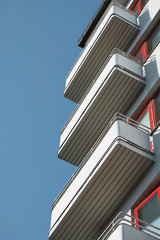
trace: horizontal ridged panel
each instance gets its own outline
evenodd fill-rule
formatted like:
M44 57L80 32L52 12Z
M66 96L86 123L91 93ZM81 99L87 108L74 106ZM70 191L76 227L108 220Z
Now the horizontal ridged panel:
M58 152L58 156L64 160L69 162L78 166L86 154L92 146L107 124L115 113L116 112L122 112L124 115L131 103L136 97L145 85L141 81L137 81L133 76L127 73L121 69L114 69L110 75L105 81L101 87L98 91L97 94L87 108L81 117L77 122L68 136L65 141L60 148Z
M54 239L59 240L71 240L69 239L84 240L93 239L93 237L96 233L99 227L109 220L110 216L114 213L115 209L119 206L126 195L132 188L151 163L148 159L141 155L128 148L119 144L112 147L108 155L104 156L104 162L98 170L97 172L93 173L92 177L81 193L81 194L68 213L63 218L61 222L61 226L57 227L54 233Z
M69 84L67 86L64 93L64 96L76 102L78 102L91 82L102 65L109 55L113 48L118 48L124 51L126 51L129 46L138 32L139 30L136 26L131 24L131 23L126 21L120 17L119 16L115 16L113 15L109 21L107 23L99 38L83 60L80 65Z

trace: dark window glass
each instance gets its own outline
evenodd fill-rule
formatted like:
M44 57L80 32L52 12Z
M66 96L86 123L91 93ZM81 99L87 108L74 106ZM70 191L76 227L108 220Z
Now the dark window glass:
M140 219L148 223L156 226L159 222L160 224L160 211L159 204L158 193L157 193L147 201L138 211L139 219ZM141 223L140 224L140 225L146 227L146 225Z
M134 11L137 15L138 13L138 11L137 6L133 9L133 13Z
M142 6L143 8L144 6L148 1L149 0L147 0L141 0Z
M149 37L148 44L149 52L153 51L152 50L158 42L160 39L160 24L156 29L155 31L150 38Z
M159 93L155 100L156 106L157 118L159 122L160 119L160 93Z
M137 58L143 63L142 48L141 50L140 48L140 50L136 56L136 58Z
M138 0L138 1L134 8L133 7L133 12L136 12L134 13L139 14L147 2L149 0Z
M138 122L139 122L144 125L150 128L150 122L148 108L147 108L143 114L138 120Z

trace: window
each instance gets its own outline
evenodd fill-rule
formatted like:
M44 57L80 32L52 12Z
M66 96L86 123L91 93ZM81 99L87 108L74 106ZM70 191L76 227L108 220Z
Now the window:
M148 48L149 52L151 52L155 45L159 42L160 38L160 25L158 25L158 26L148 40Z
M155 125L156 127L157 122L157 118L156 107L155 101L156 100L152 99L140 115L137 120L139 122L152 129L154 129Z
M138 120L140 123L148 127L150 127L150 121L148 108L147 107L141 116Z
M157 188L146 198L134 209L134 213L135 217L139 219L144 221L145 222L158 227L160 226L160 186ZM136 223L143 227L148 228L146 229L151 229L148 225L141 223L137 220ZM137 227L139 229L143 230L143 228Z
M154 129L154 128L156 125L158 121L157 118L156 103L155 99L152 99L146 107L142 112L136 121L140 122L142 124L152 129ZM150 140L150 144L151 152L154 152L154 149L153 142L154 141ZM159 95L160 97L160 94Z
M147 42L144 42L142 46L141 46L139 50L135 56L137 58L142 62L144 62L147 58L149 53L148 52L148 47Z
M152 129L154 129L160 119L160 88L159 88L154 95L152 100L150 100L150 101L145 108L141 113L140 116L135 120L140 123ZM151 152L153 152L153 142L151 139L150 144L151 148Z
M157 120L160 121L160 92L159 92L155 99L156 108L157 116Z
M153 30L149 35L144 43L143 43L138 51L135 56L136 57L142 62L144 62L147 58L148 56L154 48L158 43L160 40L160 21L158 21L158 22Z
M137 4L136 4L132 10L134 12L138 14L140 13L144 6L147 2L149 0L138 0Z

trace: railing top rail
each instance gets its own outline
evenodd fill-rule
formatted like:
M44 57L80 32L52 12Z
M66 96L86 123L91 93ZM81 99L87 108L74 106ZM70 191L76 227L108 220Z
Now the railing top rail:
M78 61L88 45L88 44L90 41L90 40L94 34L97 28L98 28L104 17L102 17L99 21L94 29L94 30L87 41L86 45L85 46L82 50L76 61L75 61L70 70L66 76L66 80L67 79L74 67ZM128 12L136 17L139 16L136 13L127 8L126 8L118 3L114 1L111 1L111 2L103 14L103 16L107 16L106 15L109 11L112 6L116 6L122 9L127 12Z
M119 54L126 57L127 58L133 61L142 66L142 64L140 60L120 50L116 48L114 48L106 59L97 73L93 80L88 87L84 93L76 106L70 116L67 121L63 127L61 131L61 135L66 128L73 117L83 102L87 95L98 78L102 72L109 61L113 55L118 53Z
M111 57L116 53L118 53L128 58L129 59L130 59L135 62L141 65L142 66L143 65L139 59L135 57L134 57L127 53L117 48L114 48L111 52L109 56Z
M132 126L133 126L141 131L142 131L150 135L151 131L152 130L148 127L120 113L115 113L115 114L111 120L107 125L96 141L93 145L92 147L79 165L76 170L66 184L56 198L52 204L52 209L55 207L58 202L70 185L75 178L83 167L93 153L100 142L111 127L115 121L120 120Z
M160 121L158 121L158 122L154 128L151 132L150 136L154 136L152 135L159 129L160 125Z
M124 223L128 223L133 225L133 226L141 228L147 231L148 231L148 232L160 237L160 234L154 231L158 230L160 232L160 228L159 228L144 221L140 219L136 218L135 217L130 215L123 212L120 212L112 221L101 235L97 240L105 240L118 226L124 222ZM145 227L139 224L140 223L150 227L153 228L152 230ZM128 217L131 219L129 220L123 217ZM122 214L123 218L120 218L120 217ZM139 223L136 223L137 220Z

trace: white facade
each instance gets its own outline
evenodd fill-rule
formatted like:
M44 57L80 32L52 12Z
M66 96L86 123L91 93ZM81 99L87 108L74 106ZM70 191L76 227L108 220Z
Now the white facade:
M160 135L159 131L160 121L160 14L160 0L119 0L113 2L105 0L99 9L103 10L95 16L95 25L90 25L81 39L79 45L85 46L80 55L67 76L64 96L78 103L76 108L64 127L61 133L58 157L78 167L76 171L52 205L51 222L49 233L49 240L100 240L104 239L115 240L137 239L142 240L154 240L160 238L160 200ZM89 32L89 37L84 35Z

